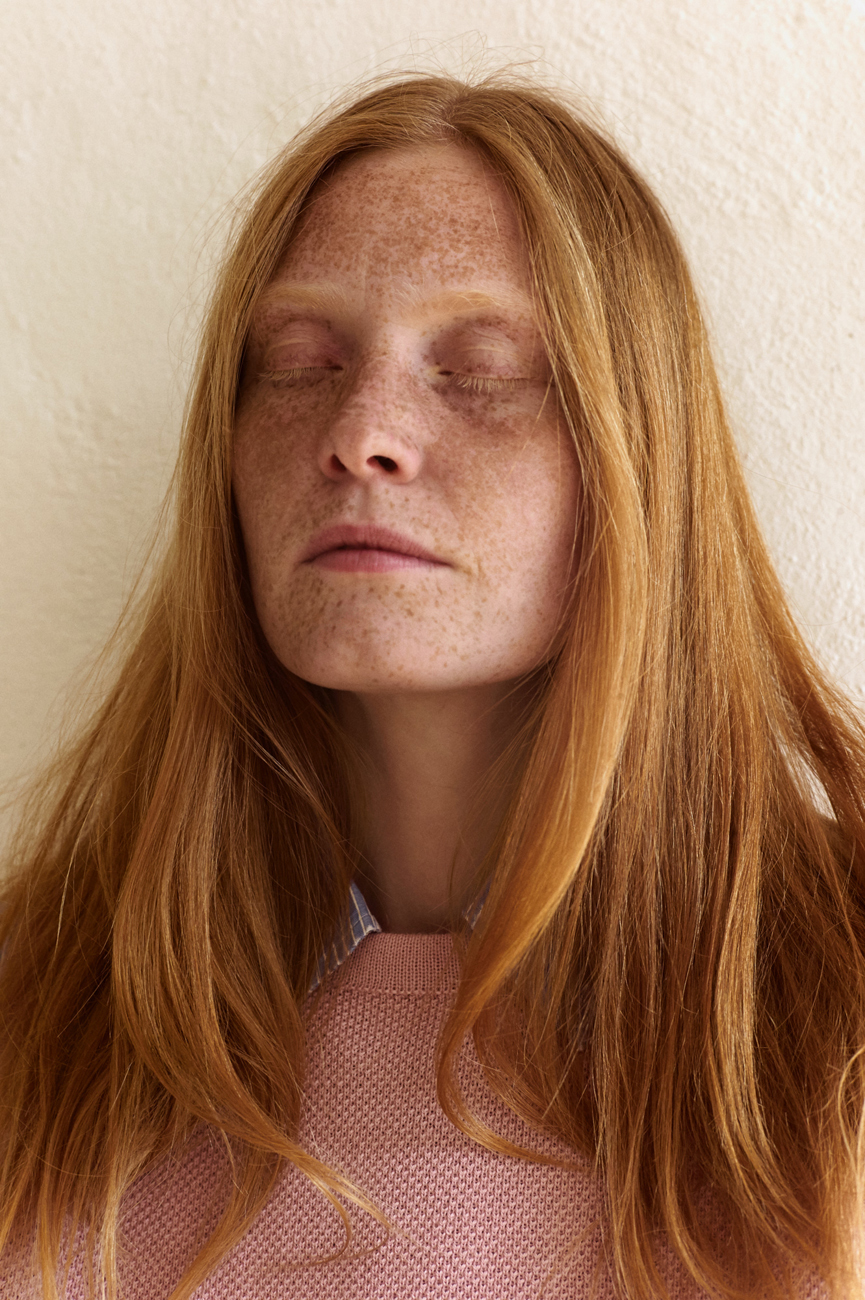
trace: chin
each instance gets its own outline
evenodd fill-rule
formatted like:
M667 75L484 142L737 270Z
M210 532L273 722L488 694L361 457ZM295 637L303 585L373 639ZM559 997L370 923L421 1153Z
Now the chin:
M277 637L271 640L271 646L278 659L293 675L313 685L337 691L365 694L448 691L487 686L513 680L531 672L545 658L542 647L506 645L506 654L492 655L489 648L473 644L451 647L447 658L425 641L420 643L408 636L401 644L396 636L380 638L359 636L355 639L315 637L303 644L288 645Z
M337 691L359 694L375 694L438 691L480 684L476 680L457 674L413 672L397 667L367 667L363 670L328 670L320 665L312 665L301 670L294 666L290 667L290 671L310 684Z
M294 675L313 685L337 691L358 694L392 694L439 692L479 688L513 680L532 670L524 667L469 665L458 661L452 665L408 664L385 661L367 662L362 665L333 664L319 660L282 662Z

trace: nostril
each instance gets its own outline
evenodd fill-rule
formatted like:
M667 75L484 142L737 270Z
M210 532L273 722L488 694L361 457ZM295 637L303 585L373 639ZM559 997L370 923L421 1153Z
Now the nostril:
M374 460L387 472L393 472L397 467L397 462L386 456L377 455L372 458Z

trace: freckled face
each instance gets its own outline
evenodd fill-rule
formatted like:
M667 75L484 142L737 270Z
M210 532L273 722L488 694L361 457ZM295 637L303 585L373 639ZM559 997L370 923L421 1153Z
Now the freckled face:
M316 189L302 225L256 309L239 396L232 481L258 617L273 652L290 671L317 685L361 693L439 690L509 681L543 663L558 623L571 570L578 483L575 453L551 388L549 367L533 315L528 276L515 216L505 190L471 150L444 144L355 156Z

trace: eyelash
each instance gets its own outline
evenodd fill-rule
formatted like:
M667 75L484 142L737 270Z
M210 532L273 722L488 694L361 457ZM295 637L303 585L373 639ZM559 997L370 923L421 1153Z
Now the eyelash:
M275 383L291 382L303 378L308 378L315 374L332 373L340 368L336 367L325 367L298 367L262 372L259 376L259 380Z
M440 377L446 379L450 385L466 390L488 395L515 388L528 381L520 378L503 378L444 371L439 373ZM309 378L317 374L338 372L339 367L296 367L279 370L263 372L258 377L263 381L274 383L290 383L299 379Z
M512 389L526 381L516 378L501 378L459 373L454 372L449 377L454 385L465 390L486 394Z

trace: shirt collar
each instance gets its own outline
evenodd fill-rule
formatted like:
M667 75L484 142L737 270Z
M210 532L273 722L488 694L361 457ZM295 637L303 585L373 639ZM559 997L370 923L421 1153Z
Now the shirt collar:
M349 894L348 905L342 921L330 943L320 957L317 971L309 990L311 994L326 976L332 973L348 958L367 935L382 932L381 927L372 913L357 884L352 881ZM463 913L472 928L476 925L486 899L489 888L488 883L479 898Z

